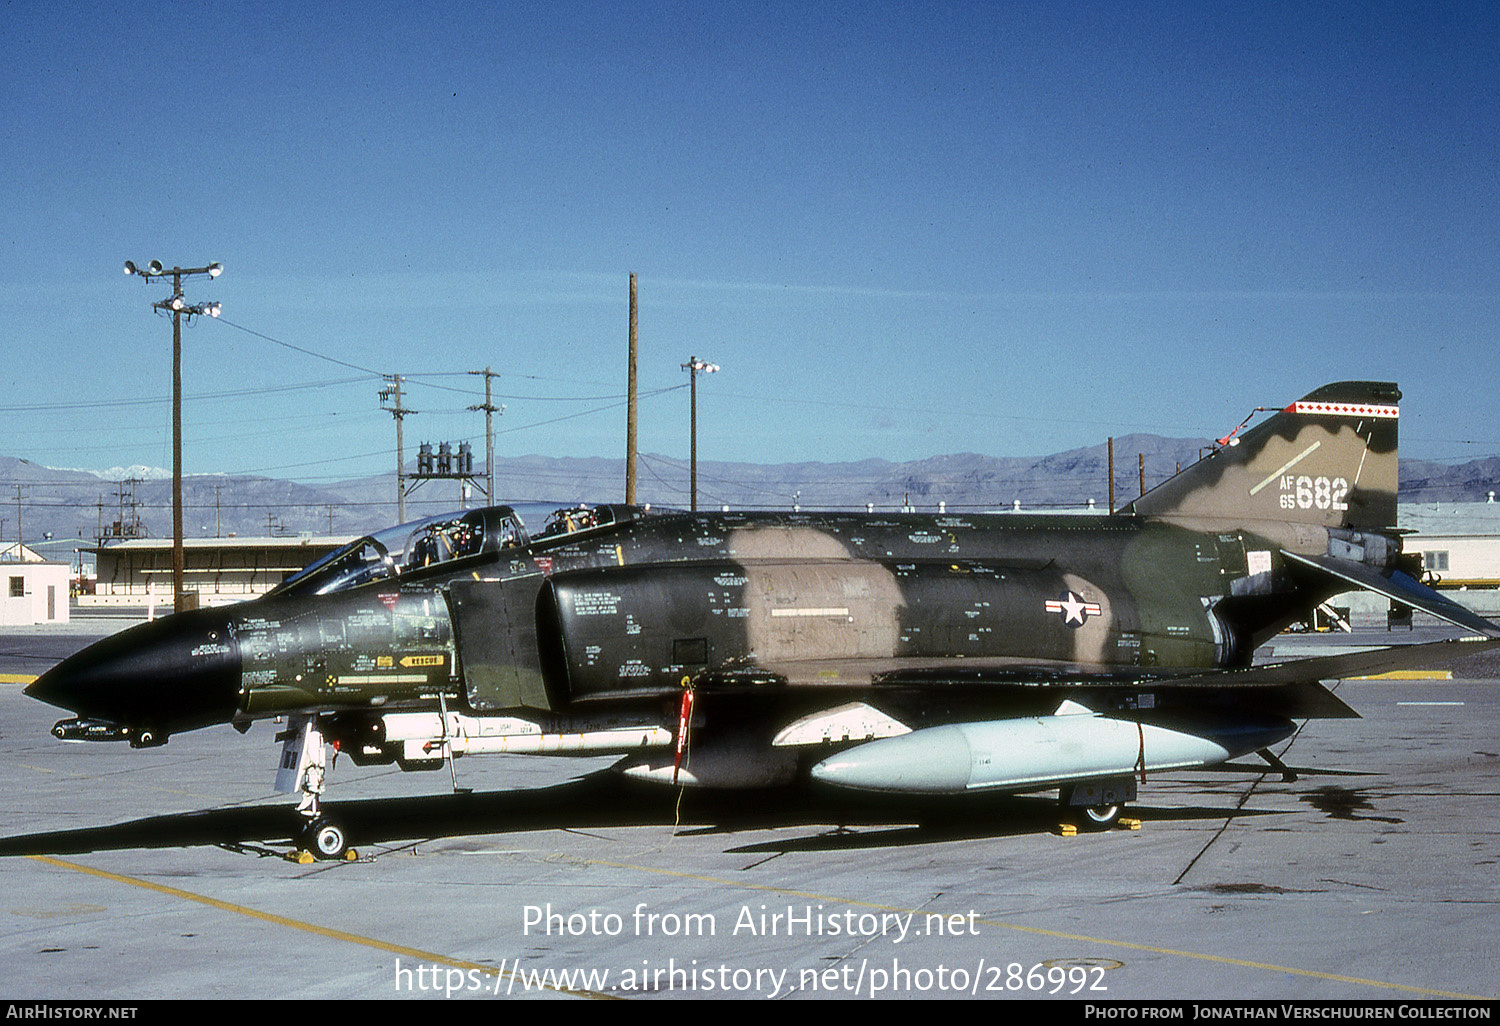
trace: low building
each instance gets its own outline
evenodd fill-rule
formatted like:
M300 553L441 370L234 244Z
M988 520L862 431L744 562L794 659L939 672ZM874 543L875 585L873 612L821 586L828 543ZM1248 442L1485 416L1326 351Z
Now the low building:
M1416 532L1404 540L1403 551L1421 553L1428 581L1441 591L1500 590L1500 502L1403 504L1400 511L1401 527Z
M46 557L40 554L30 547L16 542L12 542L0 546L0 563L28 562L26 563L47 562Z
M69 592L71 568L65 563L27 561L0 563L0 583L5 587L0 593L0 625L10 626L68 622L70 615Z
M205 606L245 601L262 595L290 575L354 539L340 536L302 536L247 538L184 538L184 590L197 593L199 604ZM171 605L172 597L173 544L171 539L131 539L82 550L95 556L97 575L95 594L79 597L80 605L144 606L153 603Z

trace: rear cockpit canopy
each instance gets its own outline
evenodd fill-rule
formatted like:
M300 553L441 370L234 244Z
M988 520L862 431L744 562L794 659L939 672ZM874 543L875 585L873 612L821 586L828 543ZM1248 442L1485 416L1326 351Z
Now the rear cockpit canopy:
M533 540L538 543L545 543L570 537L579 533L597 531L612 526L621 525L647 514L649 508L620 504L600 504L592 506L580 505L558 509L551 513L543 529Z

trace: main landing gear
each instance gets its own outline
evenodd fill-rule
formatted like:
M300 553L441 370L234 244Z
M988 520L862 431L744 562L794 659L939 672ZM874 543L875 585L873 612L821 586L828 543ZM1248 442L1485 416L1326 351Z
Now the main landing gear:
M1131 779L1092 781L1063 787L1060 791L1059 800L1060 810L1067 821L1071 822L1081 831L1096 832L1112 829L1120 819L1126 803L1136 798L1135 780Z

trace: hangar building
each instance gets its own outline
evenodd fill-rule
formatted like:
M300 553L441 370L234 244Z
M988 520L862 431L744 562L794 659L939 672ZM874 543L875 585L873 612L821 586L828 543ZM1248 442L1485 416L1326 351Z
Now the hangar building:
M294 537L184 538L184 590L197 593L200 606L234 604L263 595L287 576L355 539L345 536L298 536ZM152 602L171 604L173 540L137 538L82 550L95 556L97 581L94 595L80 597L80 605L144 606Z

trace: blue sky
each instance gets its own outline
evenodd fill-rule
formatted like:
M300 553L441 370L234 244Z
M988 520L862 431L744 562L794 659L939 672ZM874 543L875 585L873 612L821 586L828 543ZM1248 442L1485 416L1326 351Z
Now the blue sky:
M1397 379L1404 390L1403 454L1453 460L1500 454L1494 395L1500 371L1500 7L1493 4L1055 3L165 3L127 6L14 1L3 6L0 81L0 237L9 271L0 282L0 452L59 467L170 466L170 324L150 308L171 289L124 276L122 263L225 264L222 278L188 284L188 301L220 300L225 316L184 329L185 469L336 481L389 469L396 439L376 374L407 375L406 442L472 439L483 460L480 368L495 369L501 454L623 455L628 274L640 279L641 450L687 456L686 360L693 354L723 367L699 384L700 458L775 462L1047 453L1134 431L1199 437L1225 433L1255 406L1285 403L1327 380Z

